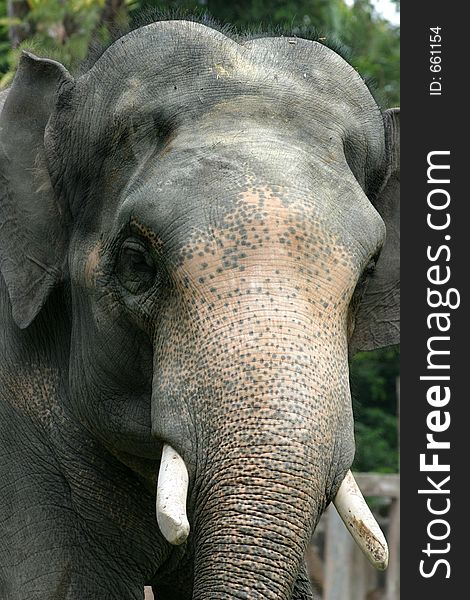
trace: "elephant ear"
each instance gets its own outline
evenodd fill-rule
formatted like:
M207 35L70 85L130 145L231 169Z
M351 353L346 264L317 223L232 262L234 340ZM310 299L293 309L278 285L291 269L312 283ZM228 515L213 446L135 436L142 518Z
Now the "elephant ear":
M374 204L386 226L386 240L381 252L374 271L369 280L357 311L354 331L350 342L351 356L359 351L367 351L399 343L400 339L400 273L399 254L400 232L399 220L400 214L400 116L399 109L390 109L384 113L384 122L387 148L388 164L385 180Z
M46 301L49 294L60 278L65 254L65 239L64 212L56 200L47 169L44 142L45 129L55 103L57 92L64 83L73 80L62 64L46 59L40 59L29 53L23 53L14 80L6 98L0 117L0 269L7 286L12 306L13 318L19 327L24 328L30 324Z

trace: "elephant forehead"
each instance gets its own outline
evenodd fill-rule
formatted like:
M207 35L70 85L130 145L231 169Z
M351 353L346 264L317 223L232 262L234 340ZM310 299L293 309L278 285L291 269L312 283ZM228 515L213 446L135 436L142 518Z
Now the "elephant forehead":
M384 134L380 112L359 75L337 54L316 42L278 38L237 42L212 29L195 23L177 22L161 22L135 31L113 44L89 71L78 79L74 88L65 91L49 123L46 146L54 166L54 182L64 173L72 184L64 183L64 192L70 196L72 213L80 211L79 199L92 188L88 183L93 178L100 185L114 185L122 190L133 169L139 169L149 156L160 159L173 143L188 143L188 151L197 152L210 135L236 134L236 141L247 135L262 138L266 129L277 132L279 140L264 145L265 151L282 146L287 141L327 161L337 160L345 147L353 155L349 161L364 189L368 188L368 178L381 169L384 153ZM77 192L79 184L84 188L83 194ZM187 131L193 132L192 139L188 141ZM103 198L103 189L96 193Z
M362 96L361 100L369 107L375 105L361 78L348 63L333 51L317 42L295 38L283 37L250 39L246 38L233 38L199 23L183 21L166 21L154 23L138 29L123 37L109 48L82 80L97 88L107 89L108 94L123 95L127 93L123 88L137 96L154 84L161 89L167 86L173 89L180 83L185 85L177 91L180 98L187 88L192 88L204 97L204 85L211 81L223 91L228 81L237 89L236 82L242 87L255 82L265 90L277 87L285 91L298 92L297 83L306 90L314 84L316 95L327 95L331 98L333 90L342 102L349 102L356 112L363 112L353 94ZM111 90L107 88L107 83L118 78L120 83Z
M139 233L147 236L158 252L180 265L190 259L217 256L224 264L243 269L247 261L261 260L271 253L273 259L288 258L289 265L293 260L313 264L334 255L340 266L347 260L352 276L356 276L370 256L375 253L383 240L383 223L345 164L332 158L328 165L323 158L315 164L308 154L281 141L265 157L262 143L226 144L223 149L211 154L194 147L190 150L168 150L164 159L148 163L127 190L120 212L119 223L130 222L140 225ZM220 148L226 143L221 139L213 144ZM274 147L269 137L266 146Z
M261 288L273 297L279 294L279 284L289 280L301 297L317 298L321 310L342 309L349 300L366 257L357 251L361 244L352 243L349 237L340 238L340 229L332 227L327 218L319 218L313 199L294 198L293 190L287 190L280 185L265 185L249 177L228 208L219 206L215 203L209 205L195 217L190 215L185 219L181 214L172 219L172 226L159 233L134 218L132 224L140 234L145 236L170 267L175 280L190 292L196 288L214 297L230 293L239 288ZM194 223L188 229L188 221Z
M87 134L92 139L117 138L125 128L144 133L156 128L162 131L176 128L183 123L189 123L231 99L246 99L242 111L247 115L255 113L264 120L276 115L288 120L298 120L297 125L307 126L310 121L322 121L330 127L335 123L348 132L361 131L364 143L375 146L380 152L381 138L377 133L381 127L380 112L360 77L349 64L334 52L316 42L283 38L236 41L202 24L182 22L158 22L133 32L112 45L90 71L79 79L75 96L77 116L81 123L85 114L91 126Z
M209 215L208 228L205 233L195 232L179 252L179 263L185 270L202 272L214 270L218 274L224 271L237 271L242 277L245 272L261 276L271 271L277 273L291 271L293 266L301 273L306 269L315 268L318 276L330 281L332 269L337 268L342 271L341 278L351 280L356 269L351 252L341 243L323 220L319 220L312 205L308 202L292 200L290 193L281 186L270 186L248 181L244 190L239 193L231 209L225 212L222 218Z

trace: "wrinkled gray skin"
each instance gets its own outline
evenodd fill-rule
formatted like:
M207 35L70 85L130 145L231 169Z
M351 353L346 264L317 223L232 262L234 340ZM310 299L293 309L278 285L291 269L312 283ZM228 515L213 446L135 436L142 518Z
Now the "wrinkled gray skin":
M236 41L200 24L169 21L144 27L115 42L87 73L74 80L59 63L24 54L2 111L0 123L1 398L0 405L0 597L15 600L141 599L144 584L153 584L158 600L299 599L311 597L301 559L312 531L354 458L353 423L348 378L348 353L398 342L398 193L398 112L381 113L358 74L334 52L315 42L281 37ZM190 476L188 512L192 532L184 546L173 547L163 539L155 520L155 486L163 441L169 443L184 457Z

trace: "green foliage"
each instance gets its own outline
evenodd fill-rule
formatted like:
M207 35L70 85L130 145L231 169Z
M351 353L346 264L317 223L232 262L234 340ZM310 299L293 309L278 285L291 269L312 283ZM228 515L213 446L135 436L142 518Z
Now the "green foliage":
M8 70L9 63L8 62L8 54L10 50L10 42L8 36L8 28L11 22L11 20L7 18L7 7L5 1L0 1L0 76Z
M6 57L2 54L2 64L4 72L0 80L0 87L6 87L12 79L21 51L27 49L39 54L58 60L73 70L85 59L92 36L99 36L98 28L100 12L104 5L104 0L27 0L29 10L23 19L25 28L32 33L15 48L10 49ZM6 19L4 28L12 24L11 19ZM2 31L2 42L6 32Z
M356 471L396 472L398 468L397 393L397 380L399 373L399 349L394 347L367 353L359 353L353 360L351 366L351 384L355 422L356 454L355 461L353 466Z
M372 82L379 103L386 107L399 106L400 48L400 32L398 27L393 27L386 21L376 17L369 0L356 0L350 11L349 18L345 21L343 29L339 36L341 40L349 49L352 59L352 63L366 80Z

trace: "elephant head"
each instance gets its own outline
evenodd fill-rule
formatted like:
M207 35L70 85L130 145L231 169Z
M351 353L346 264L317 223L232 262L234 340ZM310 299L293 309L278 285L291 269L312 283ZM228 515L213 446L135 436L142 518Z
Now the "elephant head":
M69 322L67 390L62 409L101 446L154 488L159 470L157 510L161 534L155 535L155 544L182 543L194 569L192 599L292 598L304 550L321 513L334 498L353 530L364 516L362 501L356 512L357 491L347 474L354 456L353 423L347 361L352 352L398 343L398 111L381 113L359 74L333 51L316 42L286 37L235 40L201 24L168 20L141 28L116 41L87 72L75 79L59 63L24 53L1 116L1 195L0 262L16 327L34 330L39 312L47 310L53 293L62 298L61 310ZM376 538L377 563L385 562L383 541L373 525L366 525L366 545Z

